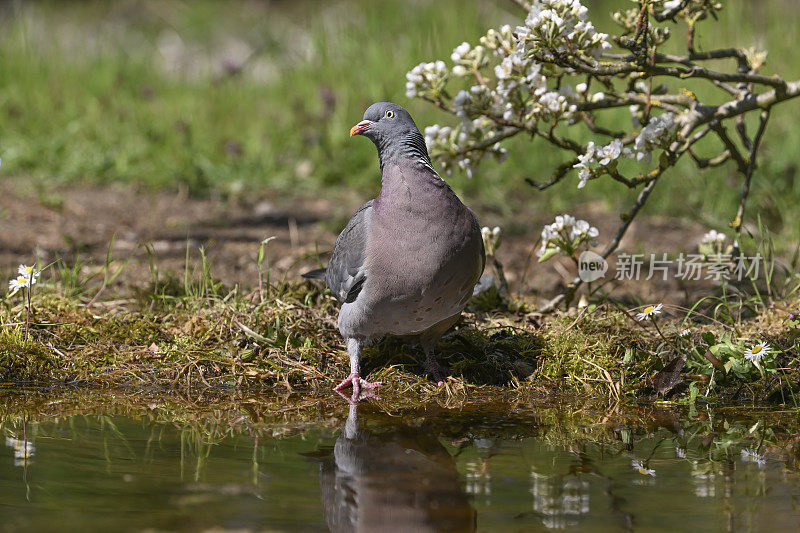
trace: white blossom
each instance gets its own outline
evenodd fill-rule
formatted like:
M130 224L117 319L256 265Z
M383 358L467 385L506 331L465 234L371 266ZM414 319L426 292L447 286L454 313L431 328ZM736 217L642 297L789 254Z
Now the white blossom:
M663 305L661 302L656 305L650 305L644 308L641 312L636 315L637 320L641 321L647 319L653 319L654 315L661 314L661 312Z
M446 80L448 73L447 67L443 61L439 60L433 62L424 62L419 64L406 74L407 81L406 86L406 96L410 98L417 96L422 96L432 91L438 91Z
M549 112L553 114L559 114L566 110L566 100L563 96L556 92L546 92L539 99L539 103Z
M481 230L482 239L487 256L493 256L499 246L500 242L501 231L500 227L491 228L484 226Z
M470 44L467 42L463 42L457 47L456 47L451 55L451 60L456 63L460 61L467 55L471 48Z
M656 473L654 469L645 467L642 461L637 459L632 461L632 468L642 475L645 475L655 477Z
M510 77L513 71L513 62L510 55L509 57L504 58L499 65L495 66L494 72L496 77L500 80L506 79Z
M756 344L745 350L744 355L745 359L755 364L761 361L765 355L769 354L772 348L768 343L763 341Z
M22 276L17 276L9 281L9 291L11 294L15 293L19 290L30 286L30 282L29 279Z
M599 236L599 231L584 220L579 220L569 214L557 215L552 223L544 226L541 233L541 248L537 251L537 255L541 257L546 252L548 248L555 248L569 254L574 252L578 247L584 244L595 244L594 239Z
M18 268L18 275L30 280L31 284L35 284L42 273L37 269L35 265L29 266L20 264Z
M655 147L660 147L663 140L662 138L674 128L675 124L674 115L670 112L658 116L652 117L648 123L641 131L634 141L634 149L637 153L637 159L641 161L643 159L650 161L651 156L651 152Z
M520 40L524 42L530 42L540 47L545 47L560 52L572 52L576 49L590 51L595 54L610 47L607 34L597 32L592 23L587 19L588 9L578 0L534 0L531 5L524 26L517 27L516 32ZM565 45L569 40L570 46Z
M611 143L598 150L598 155L603 158L599 160L599 165L606 166L612 161L616 160L621 155L623 146L622 141L618 139L614 139Z
M578 186L579 189L584 188L588 181L591 176L589 169L585 168L580 168L578 175L580 180Z
M17 275L9 281L9 293L14 294L20 289L29 288L36 284L41 273L36 267L35 265L30 266L21 264L18 268Z
M33 443L26 439L19 439L12 437L6 437L6 446L13 448L14 452L14 466L23 467L29 464L31 459L35 454L36 449Z
M712 244L710 245L719 244L723 244L727 238L725 234L712 229L702 237L701 244Z
M481 90L477 90L475 95L472 91L463 91L459 104L461 108L458 113L462 120L461 124L455 128L434 125L425 128L424 135L429 154L438 160L444 173L450 176L454 168L461 169L468 177L472 177L478 163L485 157L492 156L499 160L503 160L509 152L497 143L479 150L469 150L471 144L482 143L495 134L491 127L492 121L486 117L480 116L470 120L468 116L471 111L470 106L474 98L482 98L487 97Z
M589 142L584 154L578 156L578 162L572 166L579 170L578 175L580 180L578 188L583 188L595 172L598 175L606 171L599 167L607 167L621 156L630 157L634 157L629 148L625 147L620 139L614 139L607 146L596 147L593 141ZM594 169L593 165L598 165Z
M758 453L757 449L746 448L741 451L741 460L744 462L749 462L756 463L761 469L766 465L766 461L763 454Z

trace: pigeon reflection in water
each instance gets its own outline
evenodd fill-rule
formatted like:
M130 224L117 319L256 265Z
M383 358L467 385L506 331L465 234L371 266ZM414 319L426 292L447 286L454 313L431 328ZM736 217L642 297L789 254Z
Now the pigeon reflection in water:
M476 513L464 491L454 460L432 432L423 426L419 428L400 425L386 431L374 432L360 427L356 405L351 405L347 422L334 447L333 457L323 461L321 468L321 489L325 517L330 530L336 532L362 531L367 532L402 531L413 532L436 531L476 531Z

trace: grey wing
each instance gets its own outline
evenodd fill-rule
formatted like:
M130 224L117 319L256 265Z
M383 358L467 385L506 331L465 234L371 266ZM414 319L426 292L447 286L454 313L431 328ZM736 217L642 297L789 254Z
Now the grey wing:
M355 301L366 279L364 268L367 234L369 215L372 209L373 200L370 200L360 207L337 238L331 259L326 270L326 284L340 303L350 303Z

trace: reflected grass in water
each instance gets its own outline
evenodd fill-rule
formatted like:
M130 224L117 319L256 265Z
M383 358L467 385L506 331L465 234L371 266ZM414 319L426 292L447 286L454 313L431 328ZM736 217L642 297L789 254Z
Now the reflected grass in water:
M682 529L688 522L697 530L791 529L800 520L798 462L797 413L720 410L677 410L649 407L596 408L590 404L470 403L451 408L433 404L413 408L383 400L351 408L334 397L320 398L222 394L215 398L84 390L58 391L1 389L0 398L0 482L0 500L7 530L40 530L67 525L75 529L139 529L195 530L213 527L248 530L374 530L408 525L413 531L524 530L561 529L587 531L630 529L653 531Z

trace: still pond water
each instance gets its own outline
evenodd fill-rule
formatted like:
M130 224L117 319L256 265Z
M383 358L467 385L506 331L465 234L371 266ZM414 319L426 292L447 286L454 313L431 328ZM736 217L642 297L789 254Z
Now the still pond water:
M0 531L588 531L797 531L800 524L800 476L791 433L782 433L757 415L655 410L628 413L512 406L448 409L433 407L387 413L381 402L363 402L356 408L327 398L328 407L297 422L284 413L280 422L267 420L241 408L239 418L211 409L204 414L181 417L146 408L122 415L112 407L90 413L20 414L6 400L0 418Z

